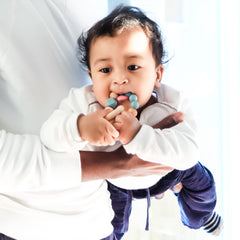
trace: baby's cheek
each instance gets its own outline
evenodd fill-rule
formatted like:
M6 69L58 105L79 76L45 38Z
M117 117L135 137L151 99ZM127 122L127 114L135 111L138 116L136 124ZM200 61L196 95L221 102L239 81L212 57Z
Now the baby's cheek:
M149 97L145 94L144 94L139 98L139 102L138 100L140 107L142 107L146 104L147 104L149 100L151 97L152 96Z

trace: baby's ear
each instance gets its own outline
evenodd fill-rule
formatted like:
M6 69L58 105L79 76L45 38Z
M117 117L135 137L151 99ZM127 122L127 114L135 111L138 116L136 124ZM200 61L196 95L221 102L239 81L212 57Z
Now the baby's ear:
M159 64L156 68L155 71L156 69L156 75L155 88L159 88L160 86L160 84L161 82L164 69L162 65L163 64Z

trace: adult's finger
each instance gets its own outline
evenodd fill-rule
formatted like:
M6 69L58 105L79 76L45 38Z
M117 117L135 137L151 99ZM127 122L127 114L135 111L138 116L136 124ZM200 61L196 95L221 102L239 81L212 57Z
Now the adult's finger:
M162 120L158 123L153 126L153 128L159 128L161 129L170 128L180 123L184 120L184 114L180 112L175 112L177 113L174 113L168 116Z

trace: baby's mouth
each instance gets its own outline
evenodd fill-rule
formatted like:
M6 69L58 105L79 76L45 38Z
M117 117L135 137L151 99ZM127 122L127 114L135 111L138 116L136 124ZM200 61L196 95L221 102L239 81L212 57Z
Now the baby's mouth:
M119 98L122 99L120 98L124 99L128 99L130 95L134 94L131 92L127 92L125 93L120 93L116 94L118 95L117 99Z
M117 96L116 100L119 102L123 101L128 100L129 97L128 96L124 94L121 94Z

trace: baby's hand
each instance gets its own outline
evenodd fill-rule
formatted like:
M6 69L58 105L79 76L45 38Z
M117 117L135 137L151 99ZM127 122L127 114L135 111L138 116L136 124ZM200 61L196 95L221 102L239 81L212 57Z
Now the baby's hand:
M115 143L116 139L119 135L119 133L114 127L111 123L104 118L109 112L109 110L103 109L104 110L99 110L95 112L91 113L87 115L80 115L77 122L78 130L80 136L83 140L87 141L93 145L100 146L112 145Z
M119 133L118 139L120 140L123 145L129 143L134 137L137 133L141 127L141 125L137 118L132 115L129 111L123 111L122 113L117 116L116 115L115 121L113 124L113 125Z

